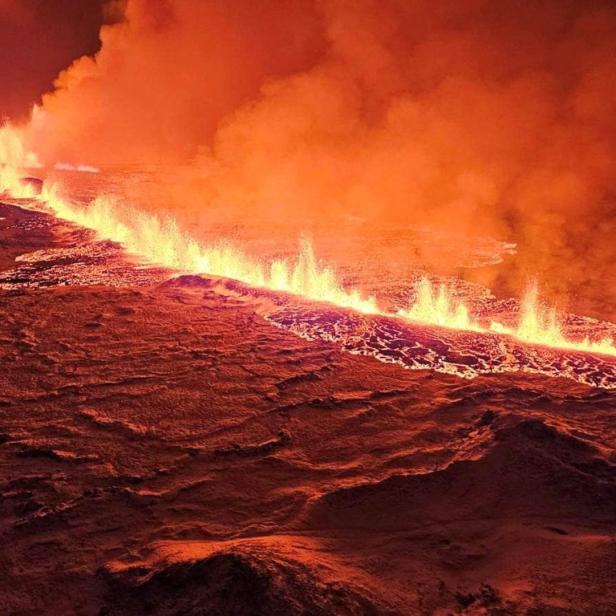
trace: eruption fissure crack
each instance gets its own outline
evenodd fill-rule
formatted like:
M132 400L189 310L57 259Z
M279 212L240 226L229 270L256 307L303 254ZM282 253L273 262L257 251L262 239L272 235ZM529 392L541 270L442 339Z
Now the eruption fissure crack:
M345 289L333 268L318 262L310 242L303 240L298 256L294 261L274 260L268 263L253 259L232 245L223 242L210 246L203 245L181 230L173 219L162 220L156 216L125 206L112 197L100 196L85 207L62 197L60 186L24 181L21 168L32 162L34 155L27 152L20 142L19 132L7 125L1 129L0 141L9 143L2 151L12 153L13 159L0 168L0 191L14 198L28 199L52 212L59 218L94 231L100 239L116 242L126 250L149 263L181 272L210 275L239 281L250 286L299 296L370 315L482 335L510 337L517 342L577 352L616 356L616 347L612 338L574 340L567 336L555 310L543 308L539 302L536 286L531 287L521 304L517 328L492 319L488 324L472 316L470 308L444 284L435 286L426 276L418 282L414 301L409 308L401 308L394 312L382 308L374 296L367 296L355 288Z

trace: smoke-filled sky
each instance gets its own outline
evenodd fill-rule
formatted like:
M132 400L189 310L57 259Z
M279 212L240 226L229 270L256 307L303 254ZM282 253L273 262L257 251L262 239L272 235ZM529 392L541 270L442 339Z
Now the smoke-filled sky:
M42 94L52 89L54 81L60 71L65 68L75 59L85 54L93 54L100 48L99 33L101 25L114 19L113 11L105 9L105 0L0 0L0 73L2 82L0 86L0 117L15 118L27 116L32 105L38 101Z
M602 275L605 289L615 292L616 82L616 7L607 0L268 0L130 0L105 6L93 1L1 0L3 49L15 42L2 90L10 111L30 102L48 85L52 72L81 52L92 53L98 45L94 31L104 18L113 23L100 31L102 47L95 57L86 54L60 75L30 129L31 145L46 161L65 160L95 164L190 163L190 181L175 187L166 205L171 211L201 213L209 208L232 208L250 218L297 221L346 215L387 223L426 224L473 234L488 234L521 244L518 279L535 274L553 290L583 294L590 281Z

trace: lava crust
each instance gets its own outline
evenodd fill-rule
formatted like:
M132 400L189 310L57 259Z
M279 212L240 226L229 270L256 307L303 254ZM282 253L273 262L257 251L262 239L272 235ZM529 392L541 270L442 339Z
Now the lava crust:
M419 328L393 332L391 321L360 317L238 287L226 281L189 278L169 282L172 273L139 265L114 246L39 213L2 205L0 357L0 613L18 616L170 614L289 615L610 615L616 613L616 406L612 390L596 385L613 376L613 364L588 355L583 378L561 378L533 372L474 370L483 361L475 340L457 342L453 334ZM469 380L450 370L435 370L429 361L463 365L475 372ZM428 358L406 368L400 356ZM522 350L544 366L544 352Z

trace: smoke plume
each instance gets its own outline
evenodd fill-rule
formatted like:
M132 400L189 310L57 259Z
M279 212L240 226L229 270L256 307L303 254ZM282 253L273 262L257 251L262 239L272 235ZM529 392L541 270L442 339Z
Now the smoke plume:
M189 172L166 193L165 207L182 216L223 209L246 219L285 222L296 228L315 219L340 224L344 217L362 218L375 224L424 225L476 235L486 234L517 243L521 249L514 265L490 282L517 291L533 275L554 298L573 297L576 306L614 318L616 242L615 188L616 169L616 10L609 1L545 0L526 2L467 0L436 2L425 0L132 0L111 6L123 19L101 30L102 47L95 57L83 56L61 74L32 122L29 139L45 161L70 160L94 164L182 164Z

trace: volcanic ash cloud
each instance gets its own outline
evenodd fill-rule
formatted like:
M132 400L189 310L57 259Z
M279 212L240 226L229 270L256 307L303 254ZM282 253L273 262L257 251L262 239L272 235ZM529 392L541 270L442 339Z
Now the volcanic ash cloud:
M165 208L182 220L221 210L235 212L243 220L287 222L293 229L318 221L359 217L378 224L424 224L474 235L487 234L519 243L517 270L508 274L508 283L518 291L530 273L555 297L567 293L616 298L616 284L608 269L616 257L613 187L616 181L616 90L610 77L616 69L616 10L607 2L544 1L524 4L472 1L438 3L396 0L334 0L282 2L159 0L128 0L121 22L101 29L102 48L95 58L82 57L58 77L55 91L45 96L29 134L34 148L45 161L70 160L92 164L161 163L188 165L171 187L155 186ZM601 280L594 288L589 278Z

